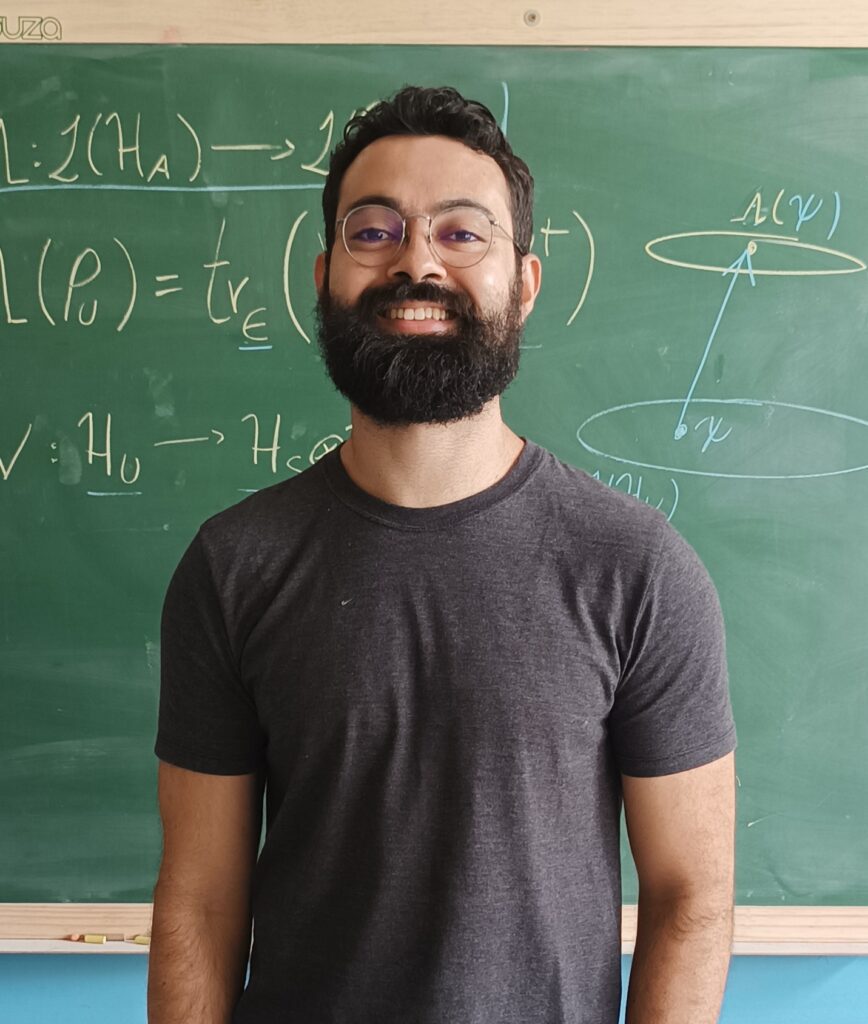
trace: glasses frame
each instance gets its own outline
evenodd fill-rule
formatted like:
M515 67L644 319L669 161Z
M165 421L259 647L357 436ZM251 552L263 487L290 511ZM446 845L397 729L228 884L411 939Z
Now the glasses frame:
M430 251L438 262L453 269L466 269L477 265L485 259L494 244L494 232L492 232L488 247L479 257L469 264L454 265L439 254L432 240L432 221L442 214L463 208L472 209L481 214L488 220L492 228L499 228L521 256L527 255L500 222L479 207L460 204L454 207L449 207L435 214L416 213L403 216L394 208L381 203L368 203L351 208L344 216L336 221L336 228L340 228L340 236L345 250L350 258L359 265L370 269L385 266L397 258L408 239L407 222L412 219L423 218L427 220L426 234L425 238ZM402 236L393 253L380 263L371 264L360 261L350 250L345 233L346 222L353 214L361 210L371 208L388 210L402 220Z

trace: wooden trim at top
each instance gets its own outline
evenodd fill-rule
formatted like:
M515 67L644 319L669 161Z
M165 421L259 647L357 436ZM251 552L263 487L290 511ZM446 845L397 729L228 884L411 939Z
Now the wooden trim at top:
M82 952L115 953L147 952L147 947L134 945L130 940L136 935L150 934L151 904L23 904L0 904L0 952ZM738 955L868 955L868 907L794 907L738 906L736 911L733 953ZM632 953L636 932L636 906L622 908L622 952ZM68 935L90 933L116 936L115 940L97 945L69 941Z
M411 0L397 6L390 0L322 0L312 5L274 0L157 0L135 5L119 0L11 0L0 15L0 42L21 45L36 42L81 43L398 44L431 45L810 47L868 47L868 7L863 0L829 0L821 5L803 0L730 0L725 4L704 0L534 0L487 0L475 5L462 0L442 0L438 5Z

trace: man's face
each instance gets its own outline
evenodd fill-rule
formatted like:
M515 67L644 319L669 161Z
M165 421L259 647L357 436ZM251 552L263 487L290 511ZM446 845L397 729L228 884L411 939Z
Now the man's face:
M517 253L508 237L496 228L490 252L475 266L458 269L442 264L427 244L427 221L423 217L408 219L405 244L385 266L365 267L352 260L338 236L327 273L323 254L318 257L314 273L318 291L319 340L330 375L341 392L364 413L381 424L444 423L471 416L507 387L517 372L521 330L539 288L539 261L535 256L524 257L517 270ZM357 206L372 202L391 206L404 215L433 213L438 203L462 198L483 205L511 236L513 231L506 180L495 161L445 137L394 136L381 139L364 149L346 171L339 198L338 219ZM395 319L390 309L414 310L429 307L448 311L449 319Z

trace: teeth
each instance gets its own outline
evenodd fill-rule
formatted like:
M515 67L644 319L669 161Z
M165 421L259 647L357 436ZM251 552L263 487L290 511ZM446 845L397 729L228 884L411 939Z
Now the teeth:
M389 309L389 318L421 321L426 319L443 320L452 319L453 315L445 310L438 307L422 307L408 308L393 307Z

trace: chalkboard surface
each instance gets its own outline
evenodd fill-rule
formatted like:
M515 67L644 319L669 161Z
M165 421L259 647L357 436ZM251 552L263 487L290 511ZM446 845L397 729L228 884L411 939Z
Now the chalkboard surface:
M327 382L313 337L313 259L321 244L320 194L329 150L350 114L405 83L450 84L490 106L537 178L534 250L544 261L543 291L526 333L521 373L503 403L510 424L565 460L663 510L698 550L718 586L727 621L733 697L739 729L738 900L748 904L868 904L868 689L866 685L868 578L868 211L868 52L281 47L4 47L0 68L0 666L2 673L0 899L7 901L139 901L149 899L159 855L152 746L158 690L159 611L170 573L201 520L252 491L297 473L347 436L348 408ZM635 878L626 875L625 900L636 901Z

